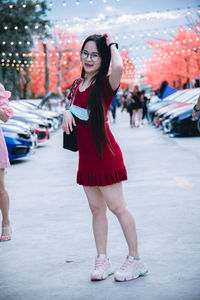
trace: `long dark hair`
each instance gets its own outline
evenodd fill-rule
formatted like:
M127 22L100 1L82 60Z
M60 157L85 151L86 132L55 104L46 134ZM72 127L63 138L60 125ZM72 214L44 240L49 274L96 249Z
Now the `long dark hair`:
M82 52L87 42L91 41L95 41L99 53L101 57L101 65L99 70L97 74L93 76L91 84L94 84L89 94L87 101L87 107L90 112L90 118L89 118L91 134L94 139L97 151L100 156L102 156L103 143L109 143L106 131L105 122L105 110L103 98L103 90L105 78L108 73L109 68L110 64L111 56L110 50L106 43L106 40L104 36L95 34L87 37L82 46L81 50ZM82 70L81 77L85 79L85 71L83 67Z

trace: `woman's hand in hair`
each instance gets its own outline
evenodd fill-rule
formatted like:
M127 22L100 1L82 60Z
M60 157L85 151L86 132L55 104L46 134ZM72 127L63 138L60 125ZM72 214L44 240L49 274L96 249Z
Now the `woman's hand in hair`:
M105 37L107 46L110 46L108 45L112 43L113 41L114 43L114 38L109 34L105 33L103 36Z
M69 133L73 131L73 125L76 126L76 123L74 118L72 114L69 110L65 110L67 111L64 111L63 116L62 128L65 133L66 131L66 134L71 134Z

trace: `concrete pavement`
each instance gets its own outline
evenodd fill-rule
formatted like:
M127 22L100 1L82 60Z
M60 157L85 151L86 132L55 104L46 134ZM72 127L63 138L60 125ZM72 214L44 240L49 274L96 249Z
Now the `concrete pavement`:
M113 276L102 282L89 282L89 274L94 262L95 251L91 223L91 216L86 199L81 186L75 184L78 159L78 154L62 149L62 131L55 132L46 144L37 149L35 154L12 165L6 176L6 185L10 195L11 203L10 215L12 223L13 237L11 242L0 243L0 300L7 300L69 300L89 299L100 300L128 299L155 300L200 300L199 276L200 272L200 138L172 139L153 127L146 125L138 129L129 128L128 114L117 111L117 123L110 126L122 150L128 173L128 181L124 182L124 191L127 202L136 219L139 242L140 255L149 267L149 274L134 281L123 283L117 283L113 281ZM109 229L108 252L115 270L122 263L127 253L127 247L120 227L115 217L108 211L109 221Z

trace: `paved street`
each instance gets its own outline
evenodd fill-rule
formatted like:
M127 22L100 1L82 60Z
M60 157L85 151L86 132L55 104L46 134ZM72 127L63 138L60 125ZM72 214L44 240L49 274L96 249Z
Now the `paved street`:
M12 223L13 237L11 242L0 243L0 300L7 300L89 300L139 299L144 300L200 300L200 294L199 280L200 274L200 137L186 138L170 138L152 126L145 125L140 128L130 129L128 114L117 111L117 123L110 126L122 150L128 174L128 181L123 183L125 196L129 207L135 216L139 240L140 255L149 267L149 273L145 277L126 283L118 283L113 281L113 276L102 282L90 282L89 277L94 261L95 251L91 223L91 216L86 199L81 186L75 184L78 159L78 155L62 149L62 134L61 130L51 135L51 139L37 149L35 154L13 164L6 174L6 184L11 200L11 207L10 214ZM109 231L108 252L115 270L122 263L127 253L127 247L119 225L115 217L109 211Z

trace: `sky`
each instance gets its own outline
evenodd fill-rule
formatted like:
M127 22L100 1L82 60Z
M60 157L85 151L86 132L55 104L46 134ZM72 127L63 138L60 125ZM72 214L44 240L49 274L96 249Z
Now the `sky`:
M200 3L196 0L162 0L158 1L142 0L78 0L51 0L47 0L49 8L52 2L51 11L48 12L48 17L53 23L55 27L77 34L81 42L90 34L98 33L102 34L108 32L113 35L115 39L119 44L120 49L126 47L129 51L130 56L134 62L138 73L144 72L144 66L143 59L148 60L151 56L152 50L148 48L146 41L149 40L157 41L161 39L171 40L176 33L179 26L183 26L188 29L188 24L196 21L200 19ZM75 4L79 1L79 5Z

